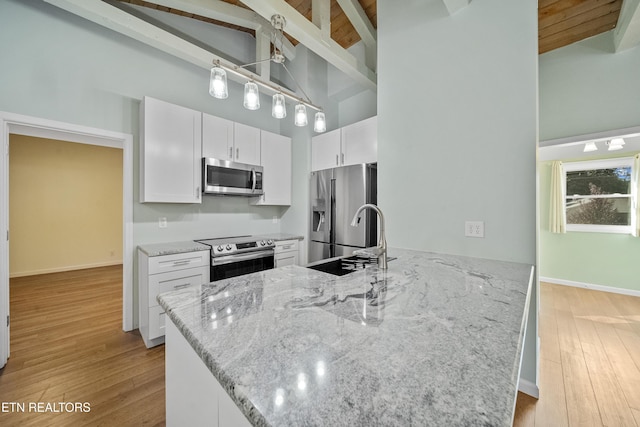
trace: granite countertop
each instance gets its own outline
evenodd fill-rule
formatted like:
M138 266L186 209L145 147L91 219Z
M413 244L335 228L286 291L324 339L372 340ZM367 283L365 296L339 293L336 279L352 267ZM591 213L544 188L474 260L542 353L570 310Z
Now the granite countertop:
M339 277L298 266L291 266L260 272L160 295L158 299L168 315L244 414L255 425L268 426L328 425L332 426L415 425L444 426L511 426L517 388L532 270L529 265L390 248L389 255L397 257L384 272L373 266Z
M296 240L302 240L305 238L301 235L297 235L285 233L273 233L271 234L261 234L256 236L256 238L260 238L261 239L277 241Z
M210 247L206 245L192 241L182 241L180 242L174 242L151 244L139 245L138 248L150 257L166 255L199 251L206 250L210 250Z

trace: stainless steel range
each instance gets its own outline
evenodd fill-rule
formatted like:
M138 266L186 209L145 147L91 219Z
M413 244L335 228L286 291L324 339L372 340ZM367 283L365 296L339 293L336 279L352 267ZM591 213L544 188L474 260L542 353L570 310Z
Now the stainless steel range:
M236 236L232 237L197 240L196 241L211 247L210 281L215 281L250 273L274 268L275 243L271 240L257 238L256 236Z

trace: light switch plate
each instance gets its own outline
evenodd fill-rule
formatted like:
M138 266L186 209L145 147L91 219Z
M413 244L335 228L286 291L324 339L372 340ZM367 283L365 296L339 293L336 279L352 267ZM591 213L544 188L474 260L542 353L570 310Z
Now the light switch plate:
M167 218L165 217L160 217L158 220L158 224L159 228L167 228Z

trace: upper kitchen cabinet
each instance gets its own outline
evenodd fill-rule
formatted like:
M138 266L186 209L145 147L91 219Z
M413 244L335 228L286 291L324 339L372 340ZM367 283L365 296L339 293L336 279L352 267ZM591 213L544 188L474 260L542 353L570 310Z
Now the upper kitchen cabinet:
M377 162L377 117L374 117L313 137L312 142L312 169L313 171L362 163L372 163Z
M256 165L260 164L260 129L242 124L233 122L222 118L203 113L202 132L202 148L204 157L210 157L218 159Z
M260 129L242 124L238 123L234 123L234 149L235 161L238 162L249 164L259 165L261 160L261 133Z
M263 184L264 194L252 200L252 204L259 205L282 205L287 206L291 205L292 194L292 157L291 138L262 130L261 133L261 166L263 166Z
M367 119L341 128L342 148L342 152L344 155L343 165L351 165L361 163L372 163L377 162L377 116Z
M338 129L312 137L312 169L313 171L331 168L340 166L342 161L341 142L341 129Z
M201 140L202 124L202 116L200 112L145 96L141 103L140 162L140 202L189 203L201 203L201 168L202 146Z

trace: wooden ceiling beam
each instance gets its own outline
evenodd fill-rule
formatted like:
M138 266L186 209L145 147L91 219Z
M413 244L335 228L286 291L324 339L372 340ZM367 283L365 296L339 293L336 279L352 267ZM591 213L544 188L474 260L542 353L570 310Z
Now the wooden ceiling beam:
M616 29L614 32L614 38L615 50L617 52L634 47L640 44L640 0L624 0L622 8Z
M262 31L270 34L272 30L270 20L267 20L250 9L243 8L220 0L145 0L149 3L201 16L256 31L256 40L258 44L258 33ZM291 60L295 58L295 48L291 42L285 39L283 42L283 51L286 57Z
M125 35L147 45L202 68L209 70L216 60L229 69L234 69L237 65L185 40L151 24L101 0L43 0L48 3L121 34ZM245 83L249 77L260 81L261 77L247 70L243 70L247 77L240 77L231 72L227 74L229 79L241 83ZM279 87L280 91L295 98L299 97L296 93L284 87Z
M323 40L320 29L283 0L241 0L244 4L266 19L270 19L275 13L284 16L287 21L285 31L308 48L364 87L373 91L377 91L377 77L375 72L359 61L350 53L333 40Z
M377 70L377 32L361 5L357 0L337 0L338 4L349 20L365 45L365 62L368 67L374 70Z

